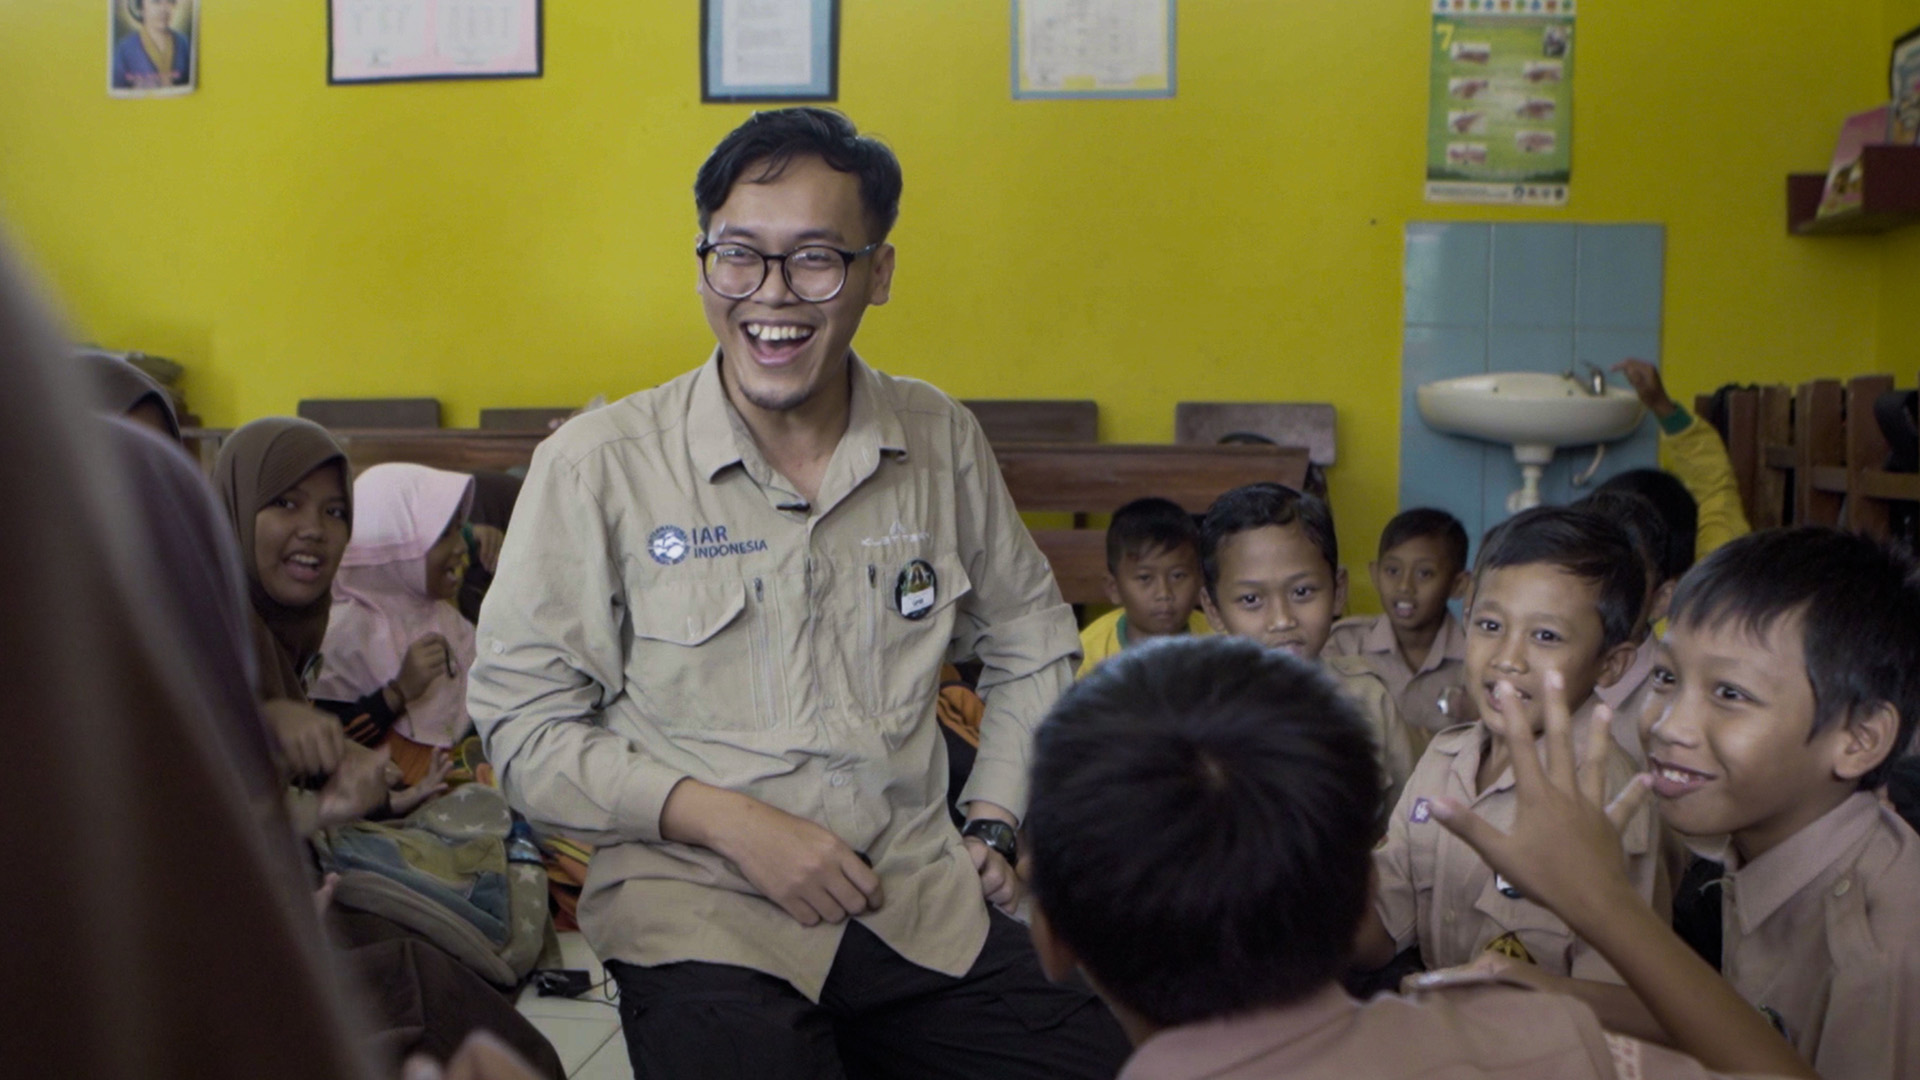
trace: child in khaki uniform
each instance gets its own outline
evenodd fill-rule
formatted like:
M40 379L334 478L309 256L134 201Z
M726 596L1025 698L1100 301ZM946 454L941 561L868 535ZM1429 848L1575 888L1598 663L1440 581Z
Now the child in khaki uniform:
M1432 804L1444 798L1466 805L1501 827L1511 827L1516 809L1512 764L1486 719L1495 715L1540 728L1546 676L1558 671L1576 708L1576 734L1599 722L1593 688L1615 682L1635 658L1629 637L1639 620L1646 586L1644 572L1625 533L1610 521L1577 509L1542 508L1522 513L1493 530L1482 544L1468 616L1468 688L1482 720L1443 733L1430 744L1388 821L1386 837L1374 855L1379 885L1356 952L1357 967L1371 971L1416 942L1429 969L1464 964L1491 950L1559 975L1618 982L1617 973L1553 913L1533 903L1430 817ZM1666 909L1657 822L1643 810L1626 831L1627 864L1641 901ZM1613 746L1603 767L1612 791L1627 785L1636 772L1633 762Z
M1698 843L1725 836L1722 967L1726 978L1828 1080L1882 1080L1920 1075L1920 838L1874 795L1920 721L1920 581L1914 562L1865 538L1818 527L1757 533L1728 543L1687 576L1673 600L1673 620L1653 672L1657 702L1642 718L1653 794L1666 824ZM1646 1006L1617 988L1531 977L1541 986L1586 999L1615 1029L1657 1035ZM1566 849L1553 855L1585 879L1576 892L1602 898L1617 894L1612 851ZM1645 999L1659 990L1634 980L1631 987Z
M1637 470L1617 476L1574 505L1619 523L1631 539L1647 572L1648 588L1644 613L1634 631L1635 659L1628 671L1610 686L1596 688L1596 695L1612 712L1612 733L1637 766L1644 767L1645 759L1639 732L1640 717L1654 700L1651 676L1655 661L1654 639L1665 620L1675 588L1694 563L1692 498L1676 479L1653 470Z
M1243 639L1215 637L1159 642L1111 660L1060 698L1037 735L1027 829L1035 907L1031 932L1044 969L1057 980L1083 975L1107 1001L1137 1047L1120 1080L1407 1080L1473 1076L1520 1080L1700 1080L1730 1073L1811 1077L1759 1016L1730 993L1692 995L1692 1008L1664 1016L1697 1058L1604 1031L1592 1013L1572 998L1517 989L1486 974L1410 994L1355 1001L1336 982L1366 902L1380 778L1369 725L1316 668ZM1716 980L1696 958L1696 976Z
M1321 663L1368 720L1376 741L1386 781L1386 805L1393 805L1413 766L1412 742L1389 687L1365 659L1354 657L1321 658L1334 623L1346 604L1346 571L1340 567L1332 511L1322 499L1275 484L1246 485L1223 494L1211 505L1200 526L1204 587L1200 600L1214 631L1238 635L1311 662Z
M1471 579L1467 567L1468 538L1461 523L1446 511L1421 507L1393 517L1381 535L1377 560L1369 564L1369 574L1385 609L1383 614L1342 619L1334 626L1326 651L1333 656L1364 656L1393 693L1403 719L1415 733L1417 748L1423 748L1428 737L1462 721L1449 715L1443 700L1464 682L1465 636L1463 625L1448 609L1449 600L1463 598Z

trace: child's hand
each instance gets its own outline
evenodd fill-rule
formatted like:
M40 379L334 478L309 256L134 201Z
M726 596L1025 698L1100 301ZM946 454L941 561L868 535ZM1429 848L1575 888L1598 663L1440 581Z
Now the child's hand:
M1663 419L1672 414L1677 408L1665 389L1659 369L1647 361L1635 358L1628 358L1615 365L1612 370L1623 375L1636 391L1643 405L1657 417Z
M315 890L312 897L316 915L323 917L332 903L334 894L340 879L338 873L329 872L325 876L319 888Z
M338 768L318 795L318 827L326 828L358 820L385 804L393 779L389 748L370 750L357 743L348 742Z
M1537 965L1519 961L1498 952L1485 952L1465 965L1409 974L1403 979L1400 989L1403 994L1424 990L1431 990L1457 984L1469 984L1488 977L1537 990L1550 991L1557 989Z
M448 643L442 634L429 633L414 641L408 649L396 681L398 690L405 701L412 702L426 693L435 680L451 675L451 663Z
M1570 714L1561 673L1551 670L1545 674L1545 767L1530 725L1497 713L1482 718L1509 746L1518 807L1512 832L1503 834L1466 807L1451 800L1435 800L1433 815L1475 849L1490 867L1508 879L1528 897L1574 924L1578 913L1627 898L1638 904L1637 894L1627 879L1619 829L1650 797L1645 775L1637 776L1609 804L1603 803L1611 712L1600 706L1591 720L1586 758L1576 770ZM1503 697L1516 691L1503 682L1498 689Z
M504 532L496 527L476 524L469 526L473 541L474 554L481 566L490 574L496 570L501 549L504 542Z
M445 749L436 749L428 772L419 783L409 787L393 790L390 799L391 809L396 816L404 816L427 801L449 790L446 778L453 768L452 758Z
M260 707L262 719L274 737L292 774L297 777L331 775L339 766L346 742L342 726L333 715L289 699L277 699L263 702Z

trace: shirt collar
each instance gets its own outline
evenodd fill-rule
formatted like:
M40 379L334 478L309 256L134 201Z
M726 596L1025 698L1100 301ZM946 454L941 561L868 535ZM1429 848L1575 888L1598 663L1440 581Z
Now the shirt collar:
M1118 1080L1193 1080L1223 1074L1245 1063L1278 1050L1357 1012L1362 1006L1337 986L1328 986L1300 1002L1288 1006L1161 1030L1140 1045L1121 1073Z
M1637 648L1634 661L1622 677L1610 686L1595 686L1595 694L1611 709L1618 711L1646 681L1655 662L1654 637L1650 634Z
M1449 612L1446 616L1432 648L1415 675L1435 670L1448 661L1464 662L1466 658L1466 643L1464 629L1459 620ZM1363 653L1398 655L1398 642L1388 615L1380 614L1367 630L1360 647Z
M1475 789L1480 765L1498 737L1481 721L1473 724L1470 738L1461 740L1452 748L1453 758L1451 773L1471 804L1516 785L1511 765L1488 786L1476 794ZM1584 749L1588 743L1587 734L1593 722L1597 701L1591 697L1571 716L1571 734L1576 751L1576 761L1584 760ZM1544 742L1539 742L1540 752L1544 757ZM1436 742L1433 746L1440 747L1444 744Z
M1882 812L1874 794L1857 791L1832 810L1745 866L1739 866L1739 857L1733 845L1727 845L1727 885L1744 932L1749 934L1846 854L1879 820Z
M749 429L728 398L721 373L722 353L718 347L697 375L688 406L688 448L694 464L710 481L729 466L761 460ZM907 446L904 426L878 373L853 354L848 355L851 388L848 429L841 446L861 476L870 474L883 450L905 454Z

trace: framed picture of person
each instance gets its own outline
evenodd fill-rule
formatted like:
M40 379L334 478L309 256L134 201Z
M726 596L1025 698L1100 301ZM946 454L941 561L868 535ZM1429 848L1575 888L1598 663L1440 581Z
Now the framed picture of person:
M109 94L114 97L135 98L184 95L196 89L199 40L197 30L199 0L109 0Z

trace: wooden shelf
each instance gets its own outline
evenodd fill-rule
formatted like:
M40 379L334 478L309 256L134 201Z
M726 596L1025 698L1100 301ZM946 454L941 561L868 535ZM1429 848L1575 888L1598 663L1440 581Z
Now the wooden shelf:
M1920 222L1920 146L1867 146L1863 152L1863 200L1860 206L1822 219L1815 215L1826 180L1825 173L1791 174L1787 177L1787 225L1789 233L1802 236L1882 233Z

